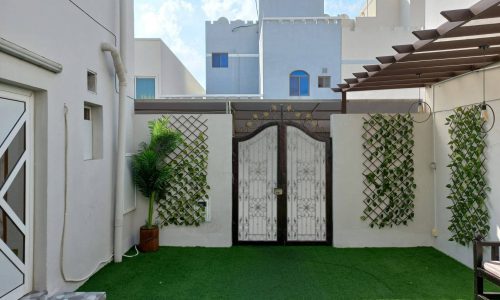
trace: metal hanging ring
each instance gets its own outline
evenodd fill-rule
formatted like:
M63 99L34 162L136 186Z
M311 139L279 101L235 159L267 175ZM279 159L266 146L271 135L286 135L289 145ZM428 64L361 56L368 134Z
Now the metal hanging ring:
M419 124L427 122L431 117L432 115L432 108L427 102L421 101L417 101L413 103L409 106L408 113L410 115L412 115L412 108L413 109L415 105L423 104L424 105L429 109L429 113L426 119L422 121L416 121L414 117L412 116L412 119L414 123L419 123Z
M491 106L490 104L485 103L486 107L490 109L492 113L493 120L490 128L486 131L481 130L482 133L486 135L487 134L493 129L496 122L496 115L494 110Z

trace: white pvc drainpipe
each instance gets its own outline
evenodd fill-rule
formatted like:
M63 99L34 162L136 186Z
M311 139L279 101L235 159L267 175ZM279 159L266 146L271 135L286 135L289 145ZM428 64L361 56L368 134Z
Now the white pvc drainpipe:
M126 94L127 81L126 78L126 70L121 58L120 52L113 46L107 43L103 43L101 46L102 51L106 52L110 52L119 81L119 110L118 139L117 162L116 168L115 203L114 240L114 261L118 263L122 262L122 252L123 212L124 205L123 201L124 197L124 177L125 163L126 115L127 111Z

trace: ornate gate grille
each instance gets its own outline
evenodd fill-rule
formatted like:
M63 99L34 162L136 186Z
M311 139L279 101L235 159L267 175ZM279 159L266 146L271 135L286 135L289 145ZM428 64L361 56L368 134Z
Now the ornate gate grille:
M311 243L330 244L332 228L331 215L331 139L316 138L295 124L278 122L265 125L246 138L234 138L233 149L233 243L237 244L256 243L290 244L295 243Z

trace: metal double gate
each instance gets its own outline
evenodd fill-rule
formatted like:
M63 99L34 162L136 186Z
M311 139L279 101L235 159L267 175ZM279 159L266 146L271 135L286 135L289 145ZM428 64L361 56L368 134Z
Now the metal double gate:
M233 139L233 244L331 244L332 240L331 166L331 140L314 136L292 123L268 123L247 137Z

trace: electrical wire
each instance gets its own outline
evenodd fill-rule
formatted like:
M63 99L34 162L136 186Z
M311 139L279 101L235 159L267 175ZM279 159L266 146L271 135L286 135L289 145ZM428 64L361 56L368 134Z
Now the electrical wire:
M98 25L108 32L109 33L114 37L114 42L115 48L117 45L117 38L116 34L109 29L103 24L96 19L85 10L77 4L72 0L67 0L86 15Z
M115 33L109 29L103 24L96 19L89 13L84 9L77 4L72 0L68 0L68 1L84 14L88 17L99 26L112 35L114 39L114 46L117 47L117 37ZM118 93L116 76L115 75L114 82L115 92Z
M437 188L436 190L437 182L437 162L436 155L437 157L436 150L436 130L435 113L436 115L435 108L435 86L432 86L432 104L433 118L432 123L433 121L432 127L433 149L433 166L434 164L433 173L433 180L434 188L433 186L434 206L434 226L436 237L439 235L439 220L437 210L438 210L437 197Z
M124 254L123 256L127 258L131 258L135 257L139 255L139 251L136 244L135 246L134 244L135 252L137 253L130 255L128 255Z
M244 28L257 26L257 24L252 24L248 25L244 25L238 26L232 29L232 32L235 32L237 29Z
M429 109L429 114L426 119L425 119L422 121L416 121L414 117L413 116L411 117L413 122L416 123L421 124L426 122L432 117L433 113L432 107L426 102L425 103L421 97L421 88L418 88L418 101L415 102L411 104L408 110L408 114L411 115L413 107L417 104L419 108L422 105L424 105L428 107ZM421 78L421 74L417 74L419 79Z
M438 111L433 112L435 113L448 112L452 112L457 108L466 107L475 105L479 105L483 103L482 101L478 103L477 103L462 105L463 106L458 106L454 108L440 110ZM485 101L487 104L490 103L496 102L500 101L500 98L495 98L497 99L493 99Z
M64 212L63 219L63 225L62 229L60 247L61 247L60 264L60 272L62 277L65 282L73 282L75 283L84 281L90 278L99 270L101 266L108 263L112 260L113 256L111 254L111 257L98 263L94 270L88 275L80 279L71 279L66 276L64 268L64 259L65 253L64 249L66 230L66 225L68 217L67 204L68 186L67 182L68 174L68 125L68 108L66 104L64 104L64 203L63 208Z
M434 120L437 113L453 112L456 108L467 107L475 105L485 105L491 109L493 116L493 120L491 128L487 131L482 134L486 134L491 131L494 127L496 121L496 117L495 112L489 103L500 101L500 98L493 99L486 101L485 92L486 92L485 73L487 70L491 70L495 69L500 68L500 65L482 69L483 75L483 100L481 103L477 103L464 105L449 109L445 109L437 111L435 110L436 102L436 95L435 88L440 84L444 83L444 81L433 85L432 90L433 95L432 99ZM435 215L434 217L435 229L438 229L438 222L439 220L437 214L437 191L438 190L434 189L434 207ZM433 127L433 150L434 162L436 165L436 124L434 121ZM437 184L437 177L436 170L434 170L434 186L438 185ZM455 79L467 75L478 72L477 70L456 77ZM451 81L453 79L449 79L445 82Z

